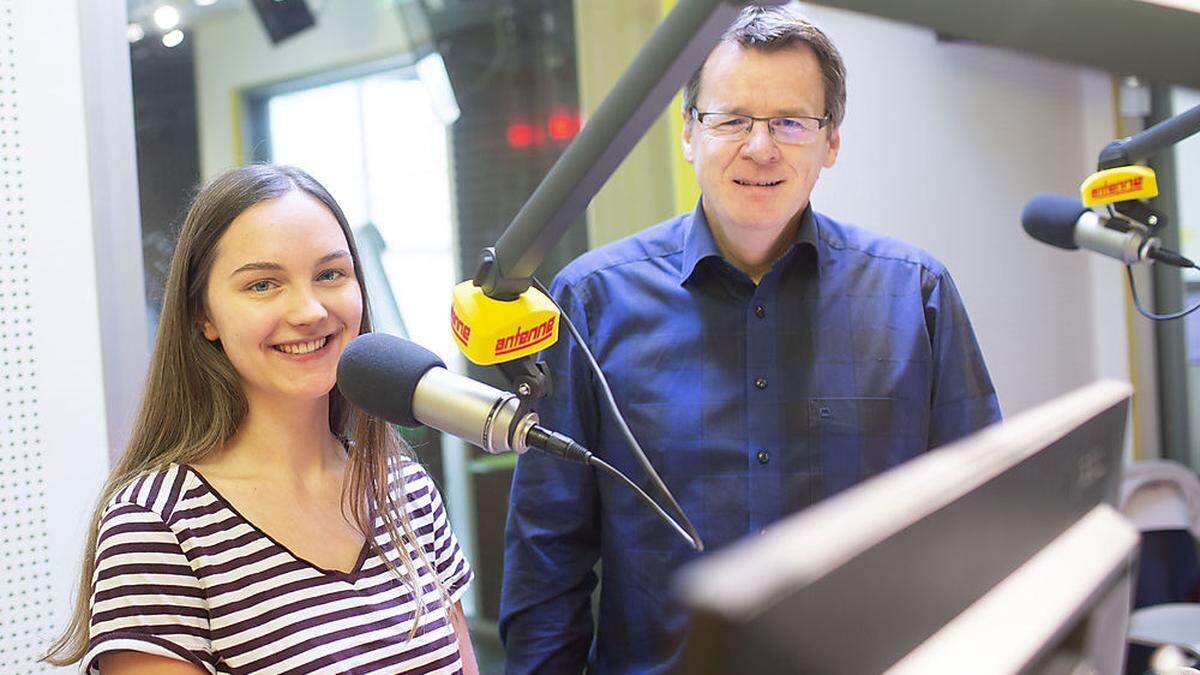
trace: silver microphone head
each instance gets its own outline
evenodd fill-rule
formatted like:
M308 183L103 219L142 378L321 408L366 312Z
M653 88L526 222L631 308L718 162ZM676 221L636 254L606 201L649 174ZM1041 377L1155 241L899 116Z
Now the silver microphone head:
M1145 259L1145 247L1150 244L1150 239L1142 232L1135 230L1123 232L1107 227L1104 219L1093 211L1087 209L1077 220L1073 238L1078 246L1119 259L1127 264L1139 262Z
M518 417L519 401L517 396L463 376L452 373L444 368L434 368L425 373L415 390L412 401L414 415L421 423L463 439L493 454L508 452L523 453L527 448L525 441L528 429L538 422L535 412Z

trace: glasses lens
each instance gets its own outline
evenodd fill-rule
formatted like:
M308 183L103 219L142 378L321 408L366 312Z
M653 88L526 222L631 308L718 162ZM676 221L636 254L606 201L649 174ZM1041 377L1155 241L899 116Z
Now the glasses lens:
M708 135L721 140L741 140L749 134L755 120L748 116L729 113L697 113L698 119ZM771 134L776 141L787 144L806 144L812 141L821 127L821 120L804 117L771 117L768 122Z
M717 113L703 115L701 123L708 133L715 137L729 139L742 137L750 128L752 120L743 116L732 114Z
M787 117L777 117L770 120L771 129L775 138L780 142L794 144L803 144L812 140L818 127L818 121L809 118Z

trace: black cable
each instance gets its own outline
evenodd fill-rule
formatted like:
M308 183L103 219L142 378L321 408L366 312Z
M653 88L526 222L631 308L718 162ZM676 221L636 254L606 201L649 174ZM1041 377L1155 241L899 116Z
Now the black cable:
M1125 269L1133 301L1136 308L1141 314L1147 318L1160 321L1167 320L1172 320L1184 317L1200 308L1200 303L1188 309L1166 314L1158 314L1145 310L1141 303L1136 288L1131 265L1126 264Z
M704 544L698 532L650 462L627 424L616 403L607 380L587 345L567 314L538 279L532 277L531 282L540 291L558 308L562 320L574 340L584 354L593 373L596 377L607 406L633 453L654 486L665 498L682 521L688 539L695 550L704 551ZM678 529L680 525L671 519L670 523ZM657 510L666 515L658 505L654 504ZM616 472L624 480L628 482L628 478ZM615 471L611 466L604 465Z
M661 518L674 528L684 539L688 541L695 550L703 551L703 543L699 541L698 537L694 537L686 531L645 492L625 475L593 454L588 458L588 463L607 475L625 484L645 503L655 510Z
M547 429L536 424L529 429L527 437L528 447L565 460L593 466L632 489L639 498L647 504L694 548L697 548L696 540L689 534L647 494L620 471L597 457L590 451L569 437Z
M535 424L530 428L526 439L529 448L546 453L564 460L593 466L631 488L639 498L647 504L694 548L696 548L695 539L690 535L646 493L621 472L597 457L590 451L569 437Z

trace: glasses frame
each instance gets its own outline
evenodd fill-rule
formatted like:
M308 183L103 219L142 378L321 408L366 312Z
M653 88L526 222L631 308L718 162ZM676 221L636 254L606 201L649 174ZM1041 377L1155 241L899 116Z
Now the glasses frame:
M737 138L722 139L716 136L717 140L742 140L749 137L753 132L754 123L760 121L765 122L770 136L779 142L791 145L804 145L808 143L791 143L778 139L769 121L776 119L801 119L812 120L818 123L817 131L822 130L831 123L831 116L827 113L821 117L816 117L797 115L786 115L762 117L743 114L715 111L700 112L696 107L691 106L691 116L706 130L711 130L711 127L703 127L703 118L710 115L726 115L752 120L744 136Z

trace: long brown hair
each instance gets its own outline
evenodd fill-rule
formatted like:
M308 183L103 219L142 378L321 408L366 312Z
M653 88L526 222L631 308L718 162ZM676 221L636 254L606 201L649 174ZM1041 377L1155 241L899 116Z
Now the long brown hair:
M370 332L369 304L360 259L350 227L340 207L324 187L305 172L294 167L258 164L229 170L205 185L197 194L187 214L173 254L148 374L134 427L124 453L111 471L91 518L71 622L42 659L57 666L78 662L87 651L90 617L90 591L95 573L99 523L104 509L115 494L141 476L166 469L169 465L196 463L223 446L234 435L248 411L239 376L219 344L203 337L199 319L205 315L204 298L219 239L238 215L254 205L299 189L324 204L333 213L347 240L363 302L360 333ZM413 452L388 423L368 416L345 399L336 387L329 394L329 426L332 433L348 440L349 478L344 485L343 504L351 505L346 517L358 528L388 568L411 587L418 604L416 626L425 607L415 564L404 542L410 542L429 570L436 569L425 557L405 516L403 479L398 489L389 489L389 477L399 477L403 461L416 461ZM375 539L374 516L379 515L404 569L397 569ZM445 603L449 595L435 573L435 583Z

